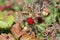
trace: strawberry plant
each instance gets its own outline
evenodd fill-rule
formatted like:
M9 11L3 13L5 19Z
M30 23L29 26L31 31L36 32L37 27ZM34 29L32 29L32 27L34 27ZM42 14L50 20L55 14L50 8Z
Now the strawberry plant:
M0 0L0 40L5 40L3 39L8 40L60 40L60 0Z

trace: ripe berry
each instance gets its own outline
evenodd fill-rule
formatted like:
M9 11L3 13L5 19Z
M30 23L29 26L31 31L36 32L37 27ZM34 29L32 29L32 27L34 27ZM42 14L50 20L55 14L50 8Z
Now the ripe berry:
M27 20L28 24L32 25L33 23L34 25L34 19L31 17L30 16Z

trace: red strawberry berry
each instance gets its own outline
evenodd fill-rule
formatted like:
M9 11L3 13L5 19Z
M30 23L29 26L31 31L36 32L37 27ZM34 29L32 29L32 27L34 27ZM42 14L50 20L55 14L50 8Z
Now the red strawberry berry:
M28 24L32 25L33 23L34 25L34 19L31 17L30 16L27 20Z
M5 6L0 6L0 11L3 11L5 8Z

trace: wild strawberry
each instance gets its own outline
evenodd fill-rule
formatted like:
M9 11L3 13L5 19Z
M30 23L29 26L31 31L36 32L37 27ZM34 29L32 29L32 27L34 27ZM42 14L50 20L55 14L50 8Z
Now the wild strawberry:
M5 6L0 6L0 11L3 11L5 8Z
M32 25L33 23L34 25L34 19L31 17L30 16L27 20L28 24Z
M42 17L37 17L37 19L38 23L42 23L44 20L43 21Z

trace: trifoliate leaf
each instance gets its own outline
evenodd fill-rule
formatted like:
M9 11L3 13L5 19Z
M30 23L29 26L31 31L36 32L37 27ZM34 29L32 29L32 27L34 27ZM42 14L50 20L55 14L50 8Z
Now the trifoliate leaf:
M48 8L53 15L54 12L54 7L50 5Z

